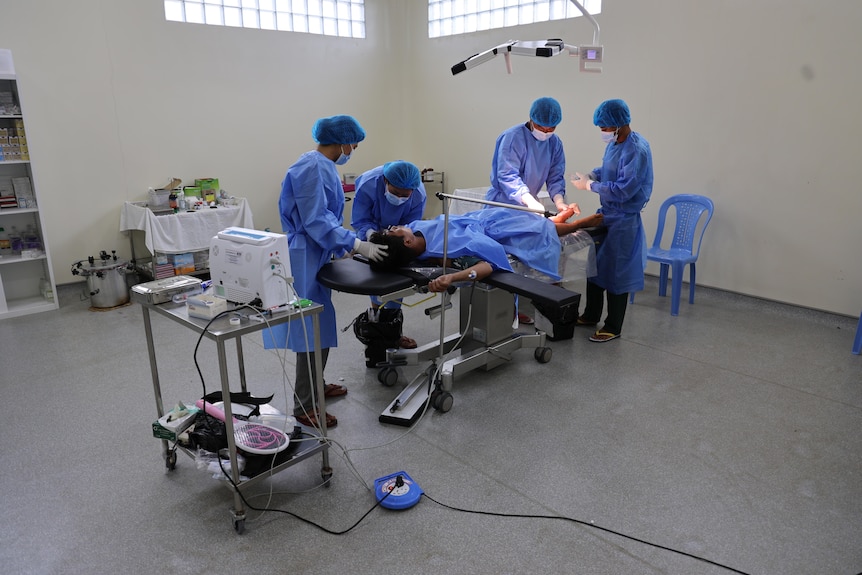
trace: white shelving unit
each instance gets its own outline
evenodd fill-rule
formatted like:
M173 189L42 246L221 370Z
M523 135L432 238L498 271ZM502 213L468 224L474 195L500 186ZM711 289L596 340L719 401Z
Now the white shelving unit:
M44 253L34 257L25 257L5 254L0 257L0 319L58 309L55 284L46 236L39 209L37 188L32 171L23 113L19 113L21 105L17 81L10 50L0 49L0 129L0 144L4 149L3 158L0 162L0 190L14 178L28 178L32 192L35 206L12 208L0 208L0 225L8 234L13 226L21 233L30 225L34 226L41 239ZM10 110L8 103L10 98L16 109ZM8 144L14 136L16 144Z

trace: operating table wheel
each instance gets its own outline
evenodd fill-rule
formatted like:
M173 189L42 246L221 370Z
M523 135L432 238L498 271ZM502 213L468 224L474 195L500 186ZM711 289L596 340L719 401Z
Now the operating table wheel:
M390 387L396 384L398 380L398 373L396 369L390 367L386 367L381 369L378 373L378 379L380 383L387 387Z
M543 363L547 363L551 361L552 355L552 349L547 347L540 347L535 349L534 353L534 357L538 362Z
M233 525L236 532L241 535L244 533L245 529L245 519L236 519L233 521Z
M446 391L436 390L432 392L431 397L432 407L441 412L444 413L448 412L451 408L455 399L452 394Z

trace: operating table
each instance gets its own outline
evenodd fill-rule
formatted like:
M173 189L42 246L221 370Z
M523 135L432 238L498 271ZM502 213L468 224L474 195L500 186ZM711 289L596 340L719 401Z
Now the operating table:
M534 358L541 363L550 362L553 350L545 346L546 334L538 329L533 334L513 330L515 295L527 296L549 319L576 318L581 295L564 288L504 270L496 270L480 281L462 284L460 302L459 332L445 336L442 320L440 339L412 349L387 349L387 360L379 365L378 380L386 386L393 386L398 380L397 367L431 361L424 380L418 377L394 399L379 417L380 422L409 426L423 413L427 402L440 412L450 411L453 401L451 391L454 380L475 369L489 370L512 359L511 353L522 348L534 349ZM340 259L325 265L317 275L320 283L336 291L354 294L379 296L384 301L392 301L417 293L427 292L427 284L444 270L438 268L436 273L428 274L426 268L407 268L389 272L374 271L368 264L356 259ZM426 311L428 315L445 314L449 296L445 294L441 305ZM460 353L449 360L443 358L454 350Z

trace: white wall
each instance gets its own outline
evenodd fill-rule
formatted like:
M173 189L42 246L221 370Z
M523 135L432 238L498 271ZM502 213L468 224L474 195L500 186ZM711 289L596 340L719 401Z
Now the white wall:
M561 38L571 44L592 42L592 29L585 18L416 42L414 64L422 97L412 110L420 120L419 153L446 170L451 186L468 187L487 185L494 139L505 128L527 120L529 105L537 96L553 96L562 102L564 119L557 131L565 143L568 172L588 170L600 164L603 147L592 121L593 110L603 99L621 97L631 105L632 126L651 142L655 169L655 193L643 217L651 243L659 204L675 193L708 194L717 205L698 264L698 283L764 298L856 316L862 305L862 197L858 181L858 136L862 122L862 33L862 3L851 0L781 0L702 2L679 0L605 0L603 13L597 17L606 51L603 75L580 74L576 59L564 55L551 59L512 57L514 73L507 76L502 56L452 78L449 67L469 56L511 39L530 40ZM589 212L597 207L596 198L569 186L568 196ZM423 3L415 2L409 24L420 27L425 17ZM659 273L656 263L647 272Z
M371 2L367 7L368 40L359 40L166 22L161 1L117 0L52 0L36 3L25 0L5 0L0 6L0 47L12 49L26 118L34 173L58 284L77 280L70 272L71 263L101 250L117 250L125 259L131 255L127 237L118 231L120 207L124 201L146 200L148 187L164 185L175 175L187 183L199 177L218 177L225 191L249 198L257 227L281 230L276 206L281 182L288 166L302 153L315 147L310 131L316 118L342 113L355 115L369 133L345 171L360 173L392 158L391 153L407 154L410 146L398 145L380 136L389 126L401 124L395 69L403 66L403 55L390 55L389 16Z
M593 108L605 98L622 97L632 106L632 126L652 143L656 174L655 194L645 214L648 236L654 231L657 206L669 195L684 192L708 194L718 205L698 266L699 284L849 315L859 314L862 271L860 260L862 199L857 184L856 136L862 123L862 73L856 59L862 51L862 4L853 0L776 0L715 2L606 0L599 21L606 51L603 75L579 74L576 58L513 58L514 75L506 75L502 57L454 77L449 68L470 55L510 39L534 40L557 36L572 44L590 42L593 28L583 18L439 39L426 38L426 5L423 1L366 0L368 39L354 40L165 22L161 1L117 0L5 0L0 7L0 47L12 49L24 105L35 175L58 283L73 281L68 264L106 248L128 257L128 239L117 231L122 201L146 199L146 187L166 183L169 178L218 177L226 191L250 198L257 228L280 229L275 204L284 170L312 145L309 129L318 116L353 113L370 133L345 171L359 172L398 157L446 171L448 189L487 185L494 139L505 128L525 120L534 98L550 94L563 103L564 119L558 131L566 147L570 172L597 166L603 147L591 122ZM596 198L570 188L569 195L587 212L597 208Z

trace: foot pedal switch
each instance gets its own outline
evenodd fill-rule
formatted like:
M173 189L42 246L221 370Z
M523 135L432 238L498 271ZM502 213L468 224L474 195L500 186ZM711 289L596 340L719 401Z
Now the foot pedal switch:
M418 503L423 491L409 476L406 472L402 471L376 479L374 483L376 497L381 506L389 509L398 510L408 509Z

